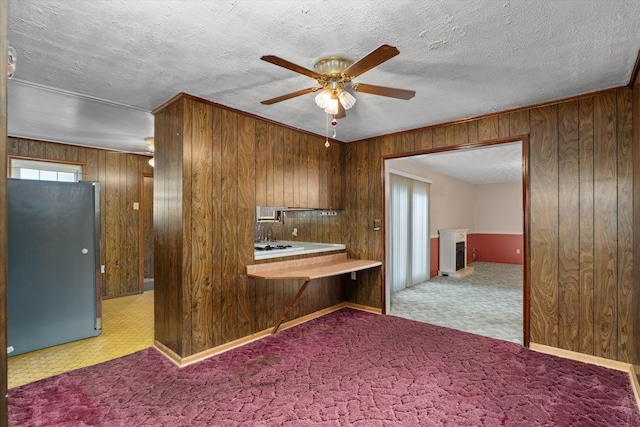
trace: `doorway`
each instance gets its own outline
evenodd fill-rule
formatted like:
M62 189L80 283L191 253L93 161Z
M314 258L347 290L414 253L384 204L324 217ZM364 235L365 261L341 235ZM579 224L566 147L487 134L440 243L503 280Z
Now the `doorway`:
M154 264L153 266L154 250L153 219L153 175L149 174L142 174L141 199L140 207L141 211L140 218L140 276L141 280L140 287L140 292L142 293L154 290Z
M476 323L481 326L472 306L481 302L481 298L470 296L474 287L480 286L479 293L493 311L487 316L487 323L495 322L496 310L500 311L500 296L509 294L511 317L504 311L504 317L509 319L511 331L515 330L518 339L508 339L529 346L529 296L527 258L528 241L527 232L527 164L528 142L526 137L517 140L499 140L463 146L430 150L409 156L384 159L384 195L385 217L389 222L385 224L385 281L384 290L385 312L392 315L392 299L396 307L401 307L398 301L407 302L406 293L425 288L419 298L415 292L408 303L415 305L409 310L418 313L431 312L440 323L445 316L437 316L435 308L441 310L444 305L437 305L435 292L437 285L447 293L457 288L462 293L443 296L441 301L453 301L451 313L460 309L457 320L464 319L473 326L467 332L488 336L482 328L474 329ZM427 237L430 243L430 279L395 295L403 295L404 300L392 296L393 289L392 282L393 226L391 222L390 171L394 169L404 171L431 181L430 188L429 215L430 233ZM439 274L439 229L470 229L464 255L469 263L477 262L477 273L460 279ZM517 281L515 288L496 277L504 272L507 281ZM431 306L417 307L422 298L429 298ZM456 324L450 325L414 318L431 323L462 330ZM502 211L502 205L508 199L508 209ZM491 301L489 295L499 295ZM506 339L499 335L493 338ZM475 173L478 177L469 177Z
M102 300L103 333L88 340L80 340L15 356L9 360L8 383L10 387L15 387L75 369L103 362L150 347L154 341L154 310L153 291L142 292L146 257L147 276L153 277L153 174L144 175L140 175L139 212L139 244L140 294Z

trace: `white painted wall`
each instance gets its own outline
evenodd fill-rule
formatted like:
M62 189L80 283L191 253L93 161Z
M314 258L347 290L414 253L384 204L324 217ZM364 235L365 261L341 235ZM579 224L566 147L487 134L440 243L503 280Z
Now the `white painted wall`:
M523 227L522 182L516 182L514 183L480 184L476 186L476 206L475 229L475 233L508 234L523 234Z
M388 167L431 180L430 199L430 234L432 238L438 237L438 229L449 228L468 228L470 233L511 234L522 234L523 228L522 182L486 184L477 185L462 181L421 166L407 159L397 159L388 161Z
M430 226L431 237L438 237L438 230L448 228L458 228L469 229L469 233L474 232L475 226L476 185L468 183L434 171L429 172L432 177L430 213L431 217Z

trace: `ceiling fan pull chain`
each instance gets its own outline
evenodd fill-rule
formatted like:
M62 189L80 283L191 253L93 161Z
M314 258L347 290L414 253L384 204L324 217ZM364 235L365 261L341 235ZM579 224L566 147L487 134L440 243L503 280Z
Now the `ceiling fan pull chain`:
M328 140L328 135L329 117L329 113L326 113L325 118L326 116L326 134L325 132L326 137L325 144L324 144L326 148L329 148L330 144Z

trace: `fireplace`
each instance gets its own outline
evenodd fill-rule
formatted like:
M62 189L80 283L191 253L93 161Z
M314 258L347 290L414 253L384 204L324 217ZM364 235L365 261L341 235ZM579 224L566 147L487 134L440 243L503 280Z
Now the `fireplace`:
M463 277L473 272L474 268L466 265L466 241L468 229L442 229L437 231L439 232L439 249L440 261L438 275L442 276Z

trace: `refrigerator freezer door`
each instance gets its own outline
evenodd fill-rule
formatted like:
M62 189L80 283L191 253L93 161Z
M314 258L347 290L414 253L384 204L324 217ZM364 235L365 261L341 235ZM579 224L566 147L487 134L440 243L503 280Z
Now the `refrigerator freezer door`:
M71 183L7 179L8 215L8 287L7 298L8 344L15 349L11 356L96 335L101 332L99 319L101 315L99 259L99 188L97 183L89 182Z

